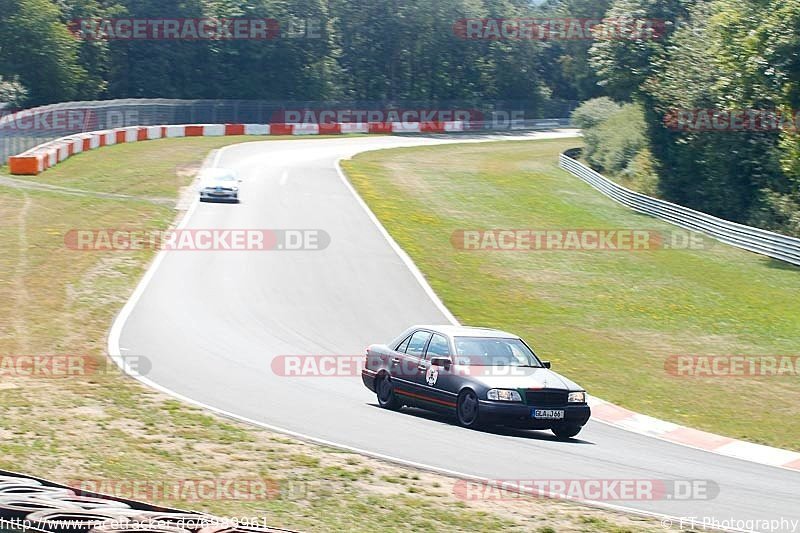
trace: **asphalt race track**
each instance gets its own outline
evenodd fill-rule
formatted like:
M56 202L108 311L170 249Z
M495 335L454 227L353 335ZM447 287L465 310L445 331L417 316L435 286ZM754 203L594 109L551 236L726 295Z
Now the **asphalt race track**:
M442 137L375 137L255 142L232 146L219 154L218 165L238 169L243 177L241 205L198 203L184 221L186 229L319 228L331 234L331 245L322 252L164 252L118 321L109 341L113 352L118 339L121 354L147 356L153 364L146 378L161 387L216 409L316 439L438 469L490 479L709 479L719 484L720 495L709 501L617 501L610 504L677 517L713 517L719 520L785 519L800 520L800 473L711 454L592 422L571 442L557 442L550 432L512 431L485 433L462 429L449 420L415 411L391 412L377 408L375 398L356 378L291 378L274 375L270 363L276 355L315 354L363 354L367 344L386 341L414 323L444 323L449 320L397 254L337 172L335 162L365 150L451 141Z

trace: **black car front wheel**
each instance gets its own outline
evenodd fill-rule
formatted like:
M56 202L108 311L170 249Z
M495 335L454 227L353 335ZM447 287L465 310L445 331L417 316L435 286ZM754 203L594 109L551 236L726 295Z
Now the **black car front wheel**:
M573 425L568 425L551 428L556 437L561 440L566 440L571 438L577 435L581 430L583 426Z
M389 376L385 375L379 378L375 388L379 406L386 409L395 410L399 410L402 406L394 390L394 386Z
M481 421L478 397L473 390L465 390L459 395L456 407L459 424L467 428L473 429L481 427Z

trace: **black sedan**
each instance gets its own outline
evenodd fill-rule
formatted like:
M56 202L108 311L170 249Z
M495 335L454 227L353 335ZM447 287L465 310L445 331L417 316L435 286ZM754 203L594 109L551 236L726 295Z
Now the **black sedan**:
M586 402L586 392L575 383L552 371L548 361L541 361L520 337L499 330L448 325L444 326L413 326L387 344L371 345L367 350L362 379L365 385L376 394L380 407L394 410L407 406L454 414L462 426L473 428L494 424L534 429L550 429L558 438L567 439L577 435L590 417L590 409Z

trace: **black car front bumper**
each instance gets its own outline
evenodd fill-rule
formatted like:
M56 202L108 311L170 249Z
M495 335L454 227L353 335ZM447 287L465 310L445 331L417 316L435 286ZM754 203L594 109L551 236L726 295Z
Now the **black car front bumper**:
M554 427L573 425L584 426L591 416L591 410L587 404L573 404L558 406L537 407L520 403L479 400L481 418L487 422L532 429L550 429ZM537 409L564 410L564 419L536 419L532 417L532 410Z
M200 200L203 201L238 201L238 191L231 191L227 190L219 191L209 189L200 191Z

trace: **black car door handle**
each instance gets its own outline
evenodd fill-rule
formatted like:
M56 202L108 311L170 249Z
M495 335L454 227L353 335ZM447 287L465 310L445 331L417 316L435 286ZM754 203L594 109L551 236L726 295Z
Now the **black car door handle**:
M400 362L400 358L393 358L392 361L393 364L399 364Z
M418 365L418 369L421 370L427 370L428 367L426 365L422 364L420 365Z

